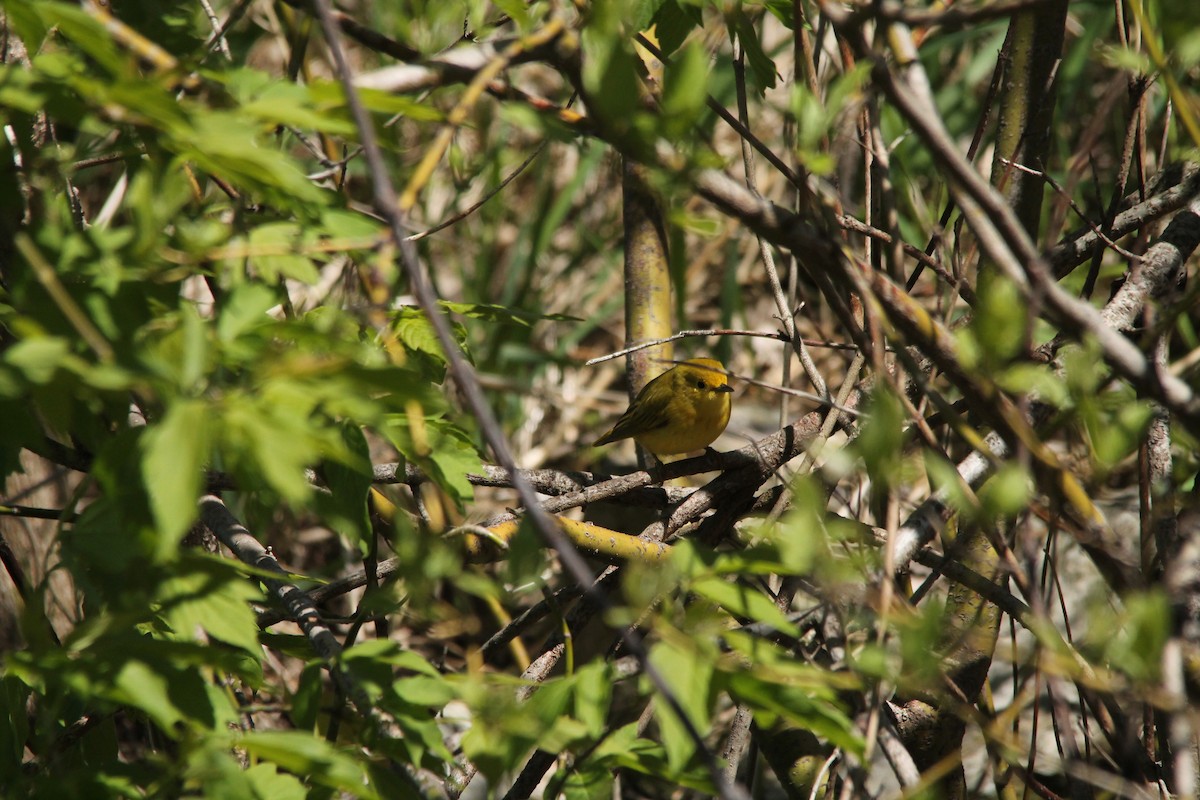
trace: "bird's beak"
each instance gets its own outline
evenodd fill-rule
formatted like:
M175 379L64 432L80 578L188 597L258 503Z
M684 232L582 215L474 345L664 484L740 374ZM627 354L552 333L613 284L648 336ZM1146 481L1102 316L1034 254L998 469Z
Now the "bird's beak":
M728 384L724 384L715 388L715 391L725 393L731 393L734 391L733 387Z

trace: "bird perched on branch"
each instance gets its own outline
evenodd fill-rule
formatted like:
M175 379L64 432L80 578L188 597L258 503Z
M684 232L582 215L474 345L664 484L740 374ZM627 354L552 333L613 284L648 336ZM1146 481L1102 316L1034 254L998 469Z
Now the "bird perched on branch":
M682 362L647 383L612 429L595 441L594 447L631 437L658 456L679 454L707 448L724 430L730 418L732 389L722 364L715 359L701 358Z

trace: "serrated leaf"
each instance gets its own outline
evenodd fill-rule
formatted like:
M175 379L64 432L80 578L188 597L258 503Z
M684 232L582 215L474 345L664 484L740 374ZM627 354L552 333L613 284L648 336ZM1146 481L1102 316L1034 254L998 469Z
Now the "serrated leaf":
M417 459L417 463L430 471L430 475L460 503L465 503L474 497L474 488L467 476L472 473L477 474L483 472L483 463L474 445L461 429L446 420L431 420L429 426L432 451L427 459Z
M444 364L446 360L440 341L433 326L428 319L419 309L405 308L399 311L393 323L393 330L404 345L410 349L430 356Z
M443 419L427 418L415 421L404 415L391 415L382 431L403 455L423 470L460 505L474 496L474 489L467 477L470 473L479 474L483 468L481 459L472 442L458 427ZM419 433L414 431L413 427L419 427Z
M700 765L694 765L687 769L674 769L666 759L664 746L649 739L637 738L622 751L615 754L613 758L619 766L647 775L657 780L666 779L685 788L691 789L703 796L713 796L715 792L706 769Z
M187 569L164 582L160 587L157 598L163 616L180 639L198 641L198 631L244 650L256 659L262 659L255 613L250 603L263 601L263 596L255 584L222 563L194 557L185 564Z
M268 485L292 502L304 502L312 491L305 474L306 468L328 454L321 451L329 442L321 440L308 419L311 402L306 407L302 401L312 396L296 398L299 402L294 407L284 395L305 390L300 386L285 387L276 381L260 389L260 398L253 399L240 395L230 397L221 406L221 451L234 465Z
M244 771L245 778L248 784L258 797L274 800L304 800L308 795L308 790L295 776L280 772L274 764L261 763L250 767Z

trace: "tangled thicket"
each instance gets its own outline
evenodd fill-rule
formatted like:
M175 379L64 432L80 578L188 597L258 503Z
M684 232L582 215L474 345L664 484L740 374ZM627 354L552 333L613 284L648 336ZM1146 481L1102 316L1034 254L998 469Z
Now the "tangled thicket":
M15 796L158 797L541 797L1196 796L1200 610L1196 284L1187 264L1200 238L1200 12L1166 1L986 0L931 9L888 2L387 3L305 0L4 1L0 112L0 458L7 480L0 516L0 783ZM634 388L675 357L719 356L737 388L732 425L712 453L638 467L630 444L590 449ZM584 362L646 343L623 360Z

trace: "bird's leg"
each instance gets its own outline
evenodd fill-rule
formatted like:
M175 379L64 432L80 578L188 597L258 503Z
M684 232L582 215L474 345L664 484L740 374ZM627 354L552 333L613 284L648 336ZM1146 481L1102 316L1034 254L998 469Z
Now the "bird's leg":
M656 471L661 469L663 462L659 459L648 449L638 444L637 449L639 460L639 466L644 470L652 474L656 474Z

